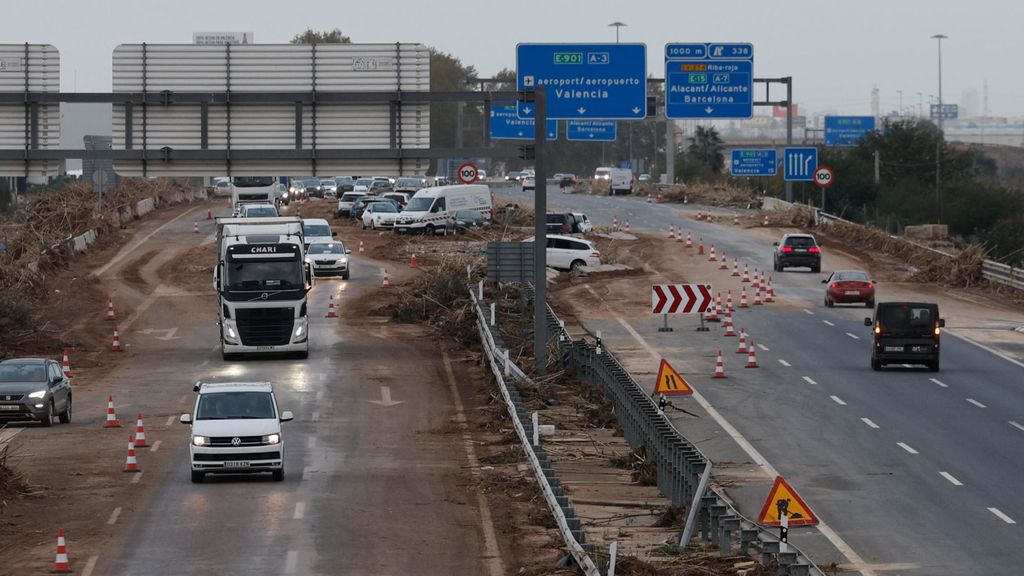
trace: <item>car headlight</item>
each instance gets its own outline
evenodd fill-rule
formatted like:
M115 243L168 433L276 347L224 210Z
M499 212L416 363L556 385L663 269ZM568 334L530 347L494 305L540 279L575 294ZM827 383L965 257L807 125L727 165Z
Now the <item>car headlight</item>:
M205 446L209 444L209 439L208 437L193 435L192 438L192 445L200 447Z
M266 435L262 437L262 443L266 445L274 445L280 443L280 434L276 433L272 434Z
M348 257L343 257L339 259L339 262L342 264L347 264L348 262Z
M310 264L314 263L312 259L307 257L307 258L304 259L305 263Z
M28 394L28 398L32 398L39 399L44 398L47 392L46 390L39 390Z

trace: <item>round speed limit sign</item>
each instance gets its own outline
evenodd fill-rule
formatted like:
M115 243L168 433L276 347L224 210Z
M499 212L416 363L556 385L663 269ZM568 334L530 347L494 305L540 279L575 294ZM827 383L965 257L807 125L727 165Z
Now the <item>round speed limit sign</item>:
M470 163L466 163L459 166L457 175L460 182L464 184L470 184L477 180L479 175L476 166Z
M814 181L819 187L826 188L832 184L834 179L834 173L832 169L826 166L819 166L814 173Z

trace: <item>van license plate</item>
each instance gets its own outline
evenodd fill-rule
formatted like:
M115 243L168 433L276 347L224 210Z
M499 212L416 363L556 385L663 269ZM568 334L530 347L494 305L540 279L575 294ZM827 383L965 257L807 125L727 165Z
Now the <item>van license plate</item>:
M250 463L247 461L224 461L224 468L244 468L249 467Z
M258 346L256 347L257 351L271 351L275 349L275 346Z
M903 347L901 346L886 346L885 349L886 352L901 352L903 351Z

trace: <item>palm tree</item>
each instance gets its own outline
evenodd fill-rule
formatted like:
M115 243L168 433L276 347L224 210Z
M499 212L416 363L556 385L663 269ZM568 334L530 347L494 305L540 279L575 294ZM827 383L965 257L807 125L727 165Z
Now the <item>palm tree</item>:
M689 138L690 143L687 151L689 155L706 165L716 174L721 174L724 165L723 142L714 127L707 127L697 126L693 136Z

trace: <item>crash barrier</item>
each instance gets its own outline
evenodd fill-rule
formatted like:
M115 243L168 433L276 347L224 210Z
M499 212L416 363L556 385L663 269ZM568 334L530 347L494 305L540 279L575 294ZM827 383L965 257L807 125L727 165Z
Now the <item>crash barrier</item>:
M557 341L563 363L573 369L580 379L599 388L614 405L614 413L630 446L635 450L644 447L647 457L655 461L658 488L673 506L686 507L689 513L679 544L685 547L694 535L717 547L721 555L749 554L756 548L761 563L766 566L775 562L785 574L796 576L825 574L794 545L781 543L778 536L742 515L720 494L708 485L712 462L698 448L683 437L653 399L633 378L617 359L598 341L592 343L583 338L574 342L551 308L547 306L548 330Z
M982 274L984 278L990 281L1002 284L1024 291L1024 268L1016 267L988 260L984 260L982 267Z
M581 522L577 517L544 448L536 441L538 437L537 422L531 419L525 409L517 384L527 381L525 374L508 359L508 352L497 329L490 321L490 311L485 311L481 298L471 290L470 295L473 301L477 319L477 324L486 357L499 387L516 432L546 501L552 513L569 553L587 576L601 576L601 572L589 555L594 547L586 544Z

